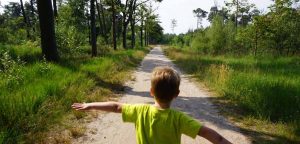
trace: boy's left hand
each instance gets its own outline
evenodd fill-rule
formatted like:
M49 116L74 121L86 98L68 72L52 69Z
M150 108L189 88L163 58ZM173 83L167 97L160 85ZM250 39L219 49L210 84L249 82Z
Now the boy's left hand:
M84 103L74 103L72 106L73 109L78 110L89 110L89 108L88 104Z

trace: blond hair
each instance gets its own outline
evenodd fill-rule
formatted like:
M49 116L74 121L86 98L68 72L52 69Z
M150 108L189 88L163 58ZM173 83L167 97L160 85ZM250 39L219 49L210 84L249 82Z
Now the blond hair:
M174 97L176 97L179 92L180 78L180 77L177 71L169 67L163 66L165 67L157 67L152 71L151 82L151 86L154 93L155 99L163 103L167 103L171 102Z

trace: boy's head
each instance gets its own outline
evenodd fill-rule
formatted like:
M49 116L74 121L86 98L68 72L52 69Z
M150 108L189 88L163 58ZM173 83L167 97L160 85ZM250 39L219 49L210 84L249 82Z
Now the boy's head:
M154 96L157 101L163 103L169 103L171 102L173 98L177 97L179 93L180 77L178 73L173 69L169 67L157 67L152 71L151 82L151 95Z

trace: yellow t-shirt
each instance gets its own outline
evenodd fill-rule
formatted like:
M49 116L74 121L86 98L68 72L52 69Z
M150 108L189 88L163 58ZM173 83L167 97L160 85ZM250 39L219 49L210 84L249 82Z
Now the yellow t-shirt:
M137 143L140 144L181 144L181 133L194 138L196 137L202 125L196 120L192 118L181 112L171 109L161 110L153 106L144 104L134 104L136 105L125 104L122 108L122 117L124 122L130 122L135 124Z

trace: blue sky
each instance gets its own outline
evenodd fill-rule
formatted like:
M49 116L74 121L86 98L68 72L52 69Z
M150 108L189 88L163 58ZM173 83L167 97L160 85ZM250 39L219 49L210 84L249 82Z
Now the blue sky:
M159 3L155 3L154 6L156 9L155 13L159 14L159 17L160 21L165 33L172 33L171 28L171 19L176 19L177 21L177 26L174 31L176 34L183 33L187 32L190 29L195 29L196 27L196 19L194 16L192 11L197 8L201 8L207 11L209 11L212 5L213 7L214 3L214 0L163 0L163 2ZM268 6L270 6L273 2L270 0L247 0L251 3L257 4L256 5L259 10L261 10L266 11ZM19 0L0 0L1 4L4 5L8 3L9 2L19 2ZM219 6L223 6L224 5L224 1L229 1L227 0L217 0ZM205 26L209 25L208 21L204 19L203 24ZM25 0L23 1L27 1L29 0Z

